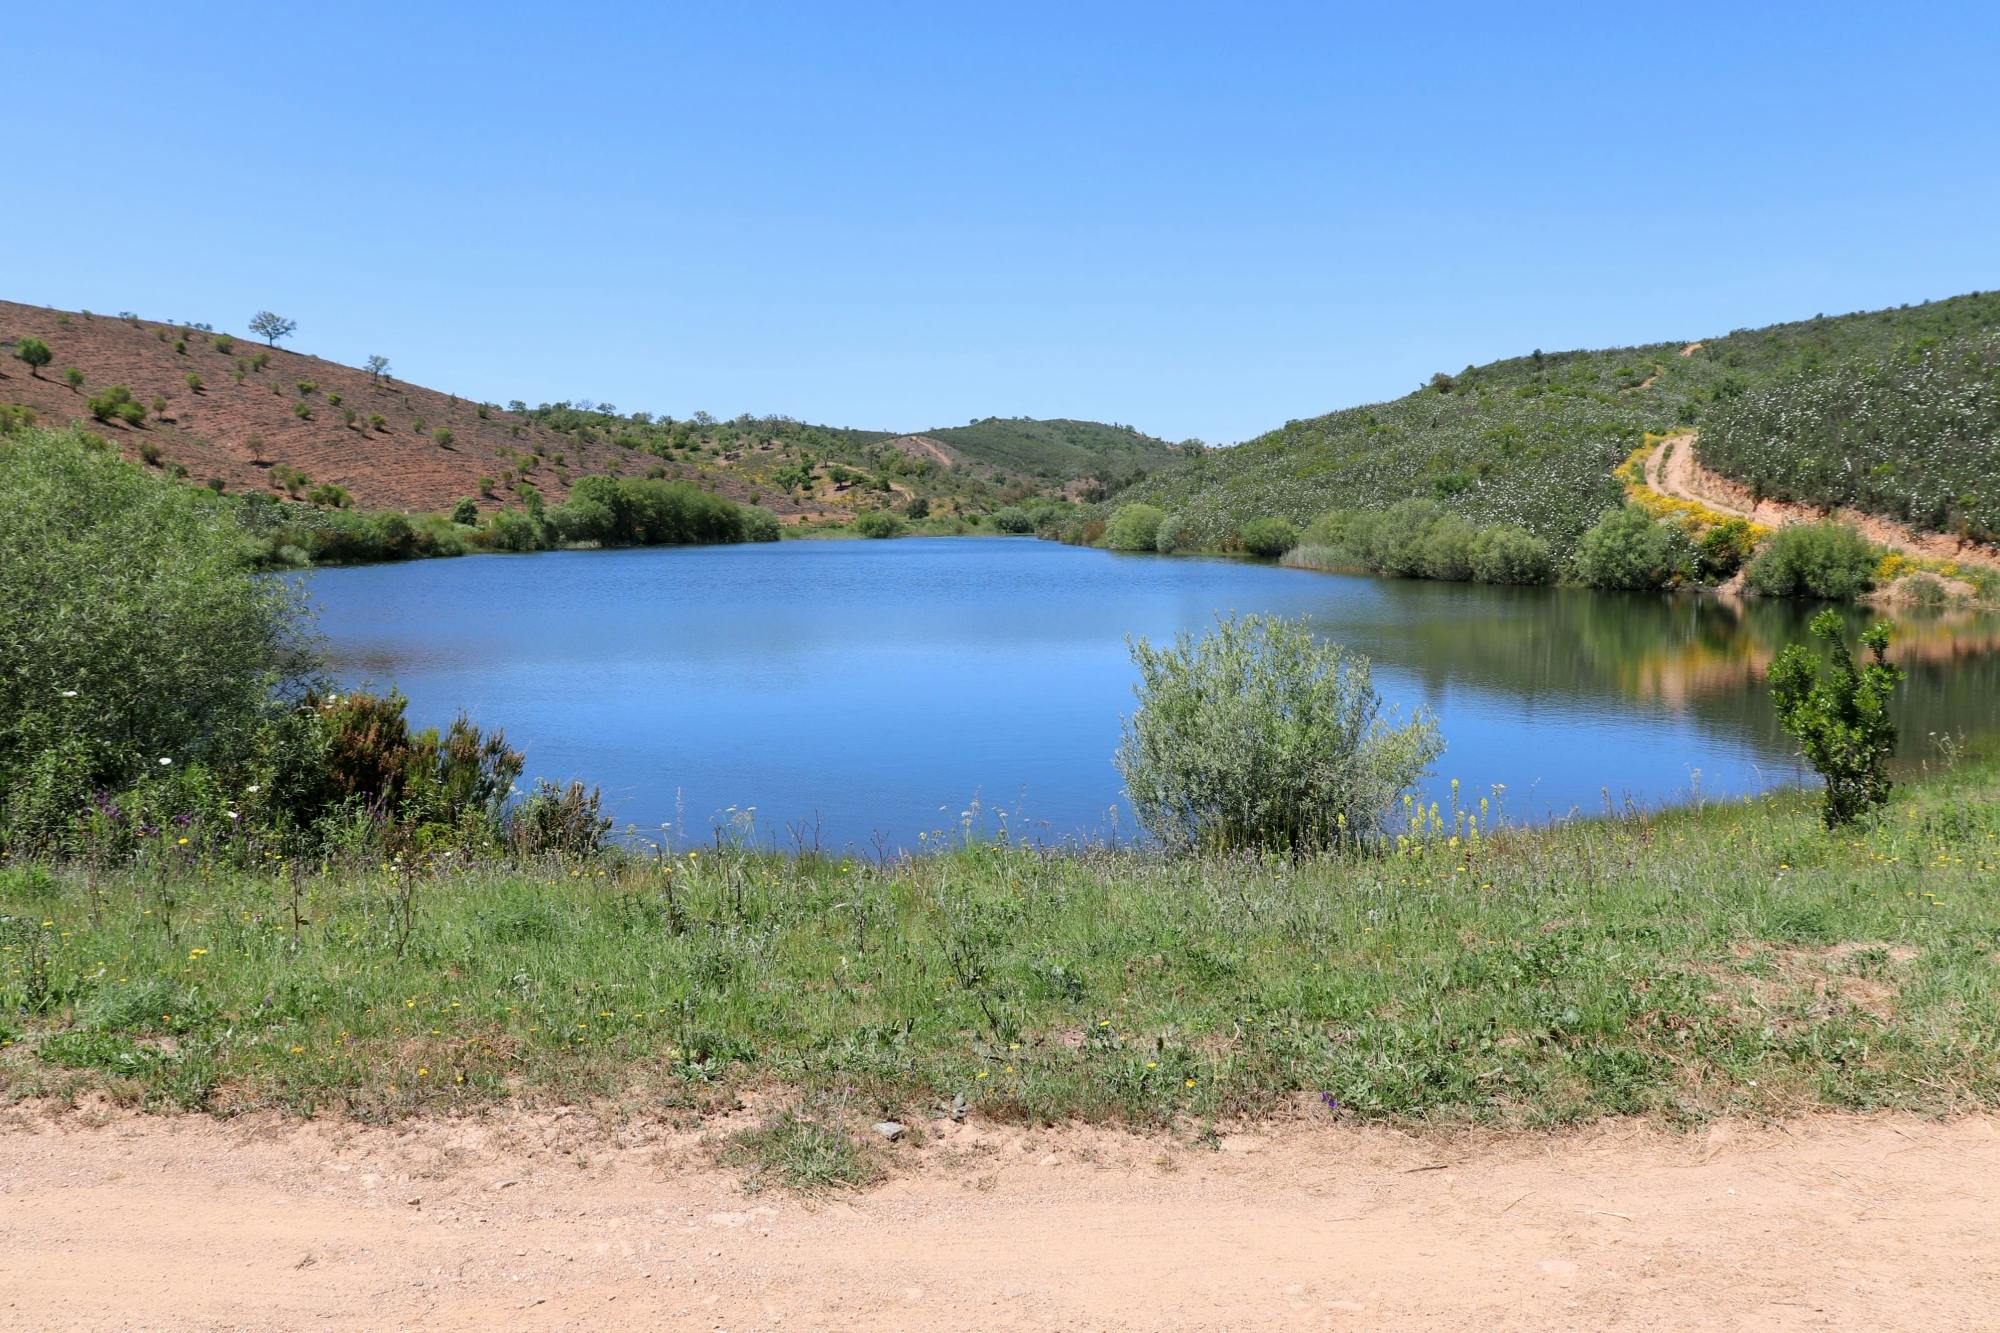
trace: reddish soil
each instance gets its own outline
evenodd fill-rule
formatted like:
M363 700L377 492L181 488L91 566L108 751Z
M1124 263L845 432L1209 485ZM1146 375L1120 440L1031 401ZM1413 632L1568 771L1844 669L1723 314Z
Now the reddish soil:
M1780 1126L1725 1123L1682 1135L1627 1122L1551 1134L1427 1133L1296 1124L1225 1134L1211 1147L1096 1129L1015 1130L939 1121L882 1150L890 1179L874 1189L809 1201L774 1192L749 1197L699 1133L575 1114L518 1112L369 1129L256 1116L235 1121L14 1109L0 1131L0 1329L928 1329L1227 1330L1984 1329L2000 1308L2000 1237L1990 1217L2000 1186L2000 1132L1991 1118L1813 1117Z
M504 474L522 477L519 459L540 444L544 456L525 475L553 504L566 496L570 481L595 473L643 475L658 466L669 476L694 480L695 470L605 444L586 444L509 413L441 392L391 379L377 384L365 371L238 336L228 354L217 349L216 336L153 322L0 302L0 403L24 403L47 425L75 421L115 442L135 460L146 442L157 448L159 467L182 463L197 484L219 476L231 492L281 489L271 474L281 464L348 489L357 507L439 511L468 496L491 510L501 502L480 497L478 479L492 477L496 495L509 500ZM156 396L167 400L164 419L149 414L142 427L93 421L85 403L91 393L123 384L148 408ZM30 335L48 343L54 360L36 376L13 355L13 344ZM237 380L238 362L268 350L270 364ZM706 486L742 500L751 488L731 480ZM67 387L60 376L72 366L87 377L80 392ZM766 494L762 501L782 513L795 508L784 496ZM452 442L440 446L432 433L449 428ZM293 410L303 400L314 414L304 421ZM360 414L356 426L343 424L343 408ZM312 381L317 391L302 397L296 385ZM204 386L193 392L185 380L192 371ZM381 431L367 425L375 413L386 419ZM176 338L186 339L185 353L172 350Z

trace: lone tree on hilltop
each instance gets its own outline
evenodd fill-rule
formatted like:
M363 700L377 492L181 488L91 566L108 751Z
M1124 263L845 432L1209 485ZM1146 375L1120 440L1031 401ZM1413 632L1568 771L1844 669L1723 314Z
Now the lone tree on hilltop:
M33 337L23 337L17 346L15 356L30 368L31 376L38 378L41 368L49 364L52 359L52 352L43 340Z
M390 364L389 359L378 354L371 354L366 360L364 367L374 381L378 383L386 376Z
M250 322L249 328L255 333L265 338L268 344L274 347L279 339L290 336L296 330L296 322L271 311L258 311Z

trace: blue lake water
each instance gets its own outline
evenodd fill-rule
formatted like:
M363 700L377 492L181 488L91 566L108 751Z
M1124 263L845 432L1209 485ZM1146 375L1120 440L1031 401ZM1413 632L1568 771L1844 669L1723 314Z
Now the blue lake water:
M1488 587L1318 574L1238 561L1117 555L1021 538L912 538L478 557L316 572L309 578L336 673L347 683L401 688L416 722L444 725L462 709L528 754L527 776L600 784L617 823L700 841L753 807L758 836L790 847L795 830L827 847L917 847L921 832L956 828L976 801L987 829L1004 810L1012 834L1047 839L1134 834L1111 757L1133 698L1127 635L1164 639L1234 611L1295 615L1375 660L1375 686L1389 703L1434 711L1448 745L1430 790L1457 778L1471 798L1502 785L1504 809L1520 819L1761 790L1803 776L1761 690L1762 667L1780 645L1804 636L1805 607L1714 599ZM1906 764L1923 762L1935 733L1984 734L2000 725L2000 623L1965 619L1911 621L1901 651L1912 677L1899 706Z

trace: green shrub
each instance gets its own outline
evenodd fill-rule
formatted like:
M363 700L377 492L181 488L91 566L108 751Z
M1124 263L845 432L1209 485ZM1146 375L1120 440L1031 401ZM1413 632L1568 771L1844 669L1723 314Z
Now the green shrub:
M1443 748L1435 724L1422 713L1398 728L1384 719L1367 659L1316 639L1304 625L1262 615L1223 621L1200 641L1183 632L1169 649L1156 649L1143 639L1132 646L1140 708L1126 723L1116 761L1142 826L1175 850L1277 849L1299 854L1374 837L1396 798L1417 781Z
M1260 558L1278 559L1299 543L1299 531L1292 523L1280 518L1261 518L1247 524L1241 529L1240 538L1245 551ZM1160 533L1167 528L1164 521L1157 526L1155 544L1157 548Z
M0 800L37 756L61 752L66 769L90 789L116 789L141 771L232 755L269 714L275 688L298 679L310 664L299 639L301 596L289 583L253 575L241 560L242 533L227 510L199 491L168 485L70 433L30 428L0 446L0 563L0 764ZM89 613L56 614L60 607L87 608Z
M142 424L146 414L144 406L135 399L129 387L122 385L113 385L86 400L87 409L92 417L101 422L115 420L134 426Z
M1521 528L1508 525L1495 525L1480 530L1472 548L1473 577L1481 583L1536 585L1547 583L1552 576L1554 564L1551 548L1547 542Z
M292 411L294 416L303 421L312 419L314 414L310 405L302 400L293 405Z
M991 523L998 532L1012 534L1026 534L1034 531L1034 522L1030 515L1023 509L1017 506L1004 506L991 514Z
M323 483L310 491L305 498L314 505L338 509L348 508L351 503L351 495L344 487L331 483Z
M80 389L85 382L85 374L77 368L71 367L65 369L62 373L63 382L73 391Z
M892 513L881 510L872 510L860 514L852 521L852 530L861 537L878 539L895 537L903 533L904 525L901 519Z
M1772 664L1767 677L1781 726L1800 742L1802 753L1825 781L1822 816L1828 829L1856 822L1871 808L1885 805L1892 785L1887 768L1898 732L1888 715L1888 704L1904 673L1886 661L1888 623L1879 621L1861 636L1870 658L1858 671L1845 639L1841 614L1829 608L1812 619L1811 634L1827 643L1826 658L1804 645L1789 645Z
M1746 586L1761 595L1783 597L1813 597L1848 601L1872 589L1877 555L1860 533L1832 520L1786 527L1770 535L1746 568Z
M15 356L30 368L31 375L38 377L40 370L50 364L52 353L45 341L35 337L24 337L16 345Z
M516 855L524 857L554 856L569 859L585 859L598 851L613 822L601 813L601 790L574 781L564 788L543 779L512 813L508 823L508 840Z
M463 497L455 504L450 516L454 523L469 526L476 526L479 521L479 511L476 501L469 497Z
M440 427L434 431L432 437L435 443L441 447L449 449L452 445L455 437L453 431L447 427Z
M1102 544L1109 550L1135 552L1156 550L1159 528L1165 515L1161 509L1151 504L1123 504L1114 512L1103 535Z
M157 443L149 440L140 442L138 449L138 453L143 462L149 465L158 466L163 453Z
M904 516L912 520L922 520L929 516L931 508L929 498L922 496L916 496L907 502L904 508Z
M232 335L223 334L215 337L213 341L213 346L218 353L226 356L232 353L235 345L235 341Z
M1698 576L1706 582L1717 583L1727 580L1739 570L1755 548L1756 543L1750 524L1741 518L1729 518L1708 527L1696 542Z
M780 540L782 535L782 525L776 515L767 509L753 504L742 508L742 540L746 542L774 542Z
M526 515L514 510L502 510L493 515L488 529L492 544L496 549L512 552L525 552L540 549L543 544L538 526Z
M1606 511L1580 540L1574 559L1579 580L1592 587L1623 590L1648 590L1662 588L1684 572L1688 563L1688 543L1684 533L1668 524L1658 522L1637 506L1629 505Z

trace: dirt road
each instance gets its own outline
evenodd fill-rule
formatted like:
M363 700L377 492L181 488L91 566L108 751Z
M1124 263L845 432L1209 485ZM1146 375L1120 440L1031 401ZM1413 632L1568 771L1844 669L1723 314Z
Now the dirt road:
M824 1202L746 1193L694 1137L627 1126L609 1131L583 1117L511 1116L366 1130L286 1122L13 1113L0 1130L0 1327L30 1329L494 1328L561 1329L1219 1329L1990 1328L2000 1305L2000 1120L1815 1119L1780 1129L1727 1125L1683 1137L1629 1125L1548 1136L1410 1136L1331 1125L1281 1126L1205 1148L1100 1131L1007 1131L937 1123L893 1150L888 1184Z
M1694 433L1682 433L1662 439L1643 462L1646 486L1663 495L1696 502L1723 514L1743 518L1774 528L1829 517L1829 511L1798 503L1757 498L1749 488L1700 466ZM1943 533L1921 532L1879 516L1848 509L1831 510L1831 516L1856 529L1877 546L1916 556L2000 568L2000 550Z

